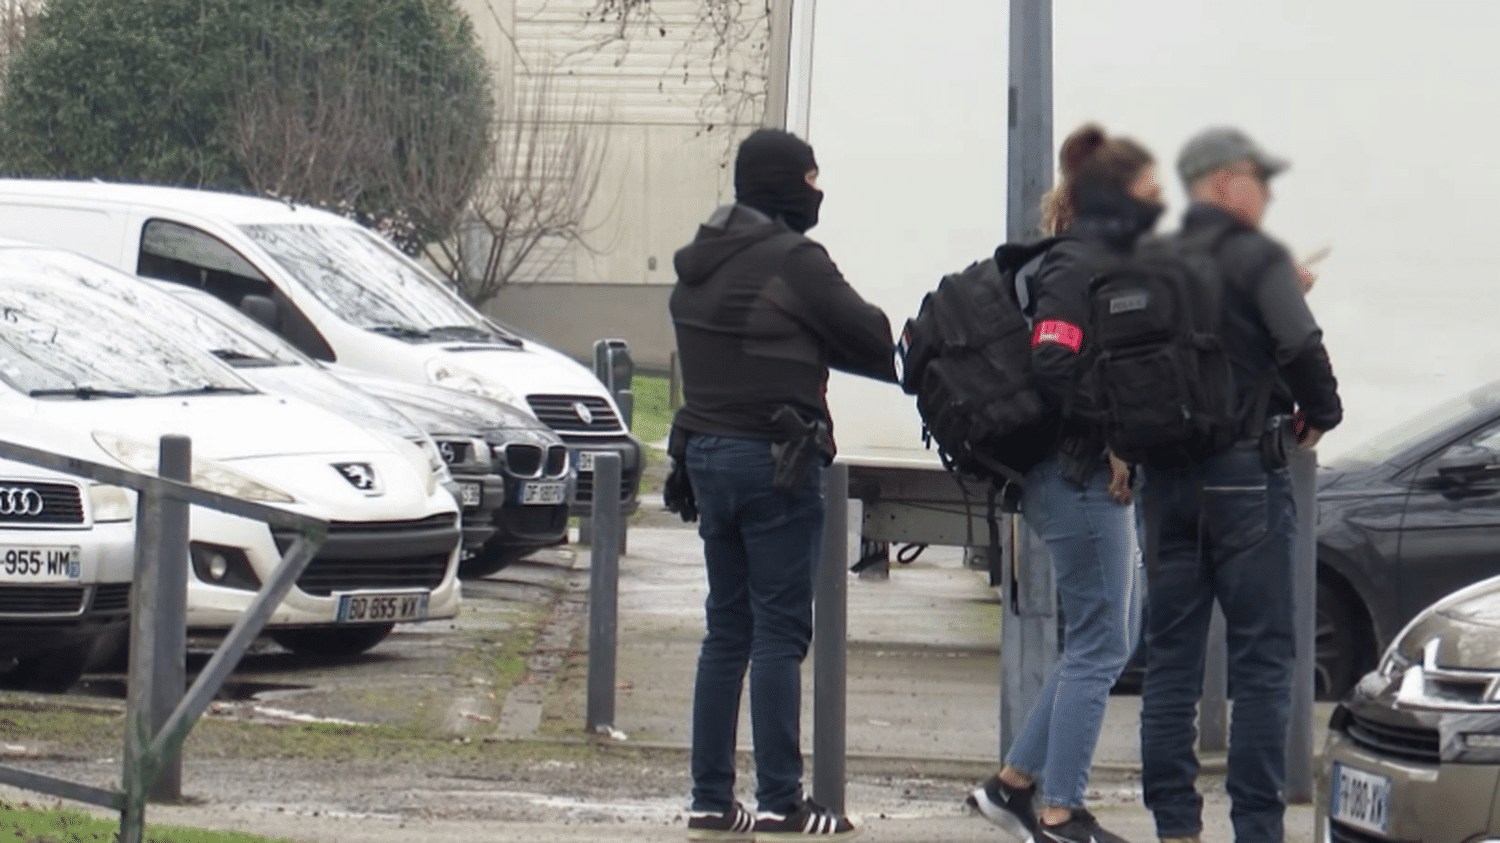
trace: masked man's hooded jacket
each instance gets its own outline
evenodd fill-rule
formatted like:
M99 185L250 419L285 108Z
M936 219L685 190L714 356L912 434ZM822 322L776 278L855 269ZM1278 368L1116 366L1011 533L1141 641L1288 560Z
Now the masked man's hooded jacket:
M893 350L889 321L880 309L864 300L844 279L824 248L803 234L816 223L822 195L805 178L816 166L811 147L789 133L761 129L743 143L735 167L736 204L720 208L700 228L693 242L676 253L674 261L679 280L669 300L681 363L685 403L676 415L675 425L686 432L776 440L784 435L771 417L780 406L791 405L804 419L830 422L825 397L829 367L894 383ZM834 453L831 439L823 444L826 455Z

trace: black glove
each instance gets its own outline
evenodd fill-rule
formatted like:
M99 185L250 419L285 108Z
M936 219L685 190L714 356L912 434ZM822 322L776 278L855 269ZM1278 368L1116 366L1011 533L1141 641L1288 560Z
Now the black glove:
M695 496L686 467L682 462L676 459L670 459L670 468L663 486L663 502L668 511L678 514L684 522L697 521L698 513Z

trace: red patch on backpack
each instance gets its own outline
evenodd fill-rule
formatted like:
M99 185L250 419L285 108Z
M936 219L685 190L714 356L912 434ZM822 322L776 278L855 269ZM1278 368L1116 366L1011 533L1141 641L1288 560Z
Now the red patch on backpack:
M1083 338L1082 328L1060 320L1045 320L1038 323L1035 327L1032 340L1033 348L1045 342L1052 342L1060 344L1070 349L1075 354L1079 352Z

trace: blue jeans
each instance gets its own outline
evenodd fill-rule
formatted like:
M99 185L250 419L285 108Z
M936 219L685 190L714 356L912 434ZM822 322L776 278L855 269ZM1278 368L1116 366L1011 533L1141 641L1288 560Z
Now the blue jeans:
M1110 475L1108 464L1102 458L1085 487L1061 477L1056 455L1033 468L1028 474L1021 508L1027 524L1045 542L1054 567L1061 607L1066 623L1064 652L1043 686L1005 762L1040 780L1041 803L1059 807L1081 807L1110 689L1131 656L1139 636L1141 595L1134 508L1114 501L1107 492Z
M773 489L773 460L769 441L694 434L687 443L686 464L699 508L699 532L704 544L708 591L705 607L707 633L700 650L694 694L691 765L693 810L727 811L734 803L736 731L745 672L749 667L751 716L759 809L784 812L800 799L803 762L800 746L801 687L799 670L811 640L813 585L824 520L824 469L816 460L793 495Z
M1286 469L1266 470L1257 443L1245 440L1200 465L1174 471L1148 471L1146 487L1148 605L1146 612L1147 663L1142 692L1141 732L1144 800L1154 815L1159 837L1190 836L1201 832L1201 798L1194 785L1200 767L1195 753L1196 707L1201 695L1207 635L1214 600L1220 604L1227 623L1228 696L1233 702L1227 766L1227 790L1232 800L1231 817L1238 843L1282 841L1287 730L1294 649L1293 562L1296 520L1289 473Z

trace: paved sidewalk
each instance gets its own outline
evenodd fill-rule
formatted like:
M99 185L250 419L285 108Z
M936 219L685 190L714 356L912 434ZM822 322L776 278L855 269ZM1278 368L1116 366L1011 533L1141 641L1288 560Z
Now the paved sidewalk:
M952 807L947 813L906 816L887 805L862 805L859 787L850 786L846 799L849 812L864 817L865 839L876 841L952 841L1001 839L1000 832L961 808L967 785L993 772L999 753L999 600L983 573L965 568L957 548L931 548L911 565L894 565L888 581L850 577L848 590L847 767L851 781L873 776L929 778L952 784ZM627 556L621 557L615 726L628 741L687 749L691 690L702 620L704 589L700 544L692 529L631 529ZM1154 827L1139 798L1138 696L1111 697L1090 783L1090 801L1103 824L1132 841L1154 840ZM1233 838L1220 777L1205 780L1205 841ZM1287 812L1287 840L1313 840L1312 807L1299 804ZM804 744L811 764L814 689L810 657L804 671ZM1316 714L1316 746L1321 746L1330 706L1321 704ZM741 749L749 749L748 705L741 708ZM740 781L741 797L751 804L753 781ZM1205 758L1205 770L1222 769L1222 758ZM571 703L583 723L583 700ZM586 550L581 549L579 565L587 565Z

